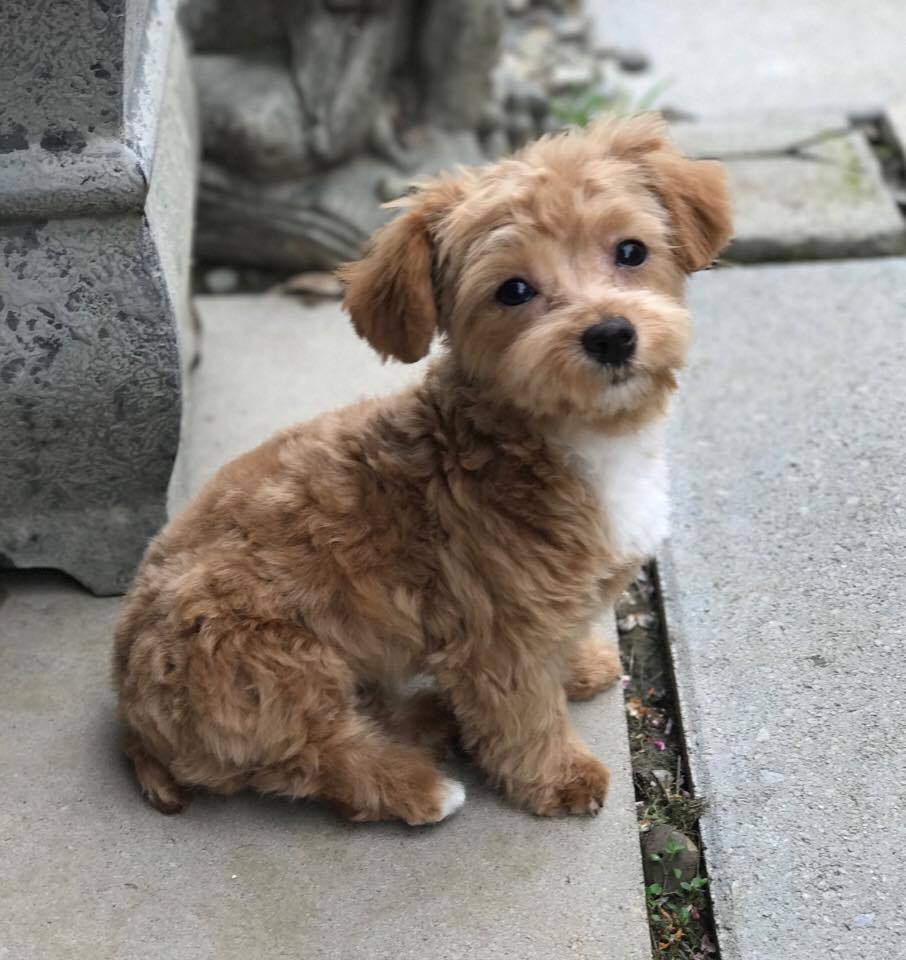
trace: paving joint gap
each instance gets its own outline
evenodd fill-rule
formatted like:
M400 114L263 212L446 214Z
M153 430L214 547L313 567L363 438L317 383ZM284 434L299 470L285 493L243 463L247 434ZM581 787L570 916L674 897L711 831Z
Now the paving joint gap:
M619 643L624 673L623 684L641 852L645 873L646 904L653 960L720 960L721 955L712 905L706 858L698 820L707 807L707 798L697 797L691 771L657 563L652 560L622 597L617 608Z
M785 158L797 159L810 162L839 166L835 161L803 152L810 147L820 145L836 139L843 139L852 132L851 126L837 128L832 128L814 135L792 142L787 146L775 149L732 151L721 152L710 158L721 161L744 160L767 160Z
M880 113L853 118L853 125L863 133L879 165L885 185L890 191L901 213L906 217L906 161L901 144L886 115Z

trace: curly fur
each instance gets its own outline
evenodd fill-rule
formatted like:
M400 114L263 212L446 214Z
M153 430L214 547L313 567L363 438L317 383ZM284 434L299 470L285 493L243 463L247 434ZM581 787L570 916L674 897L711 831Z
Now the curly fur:
M566 696L590 697L618 676L616 654L592 634L592 624L623 587L658 534L654 484L661 459L655 438L689 342L689 320L681 301L684 273L710 263L731 229L720 168L684 159L667 143L658 118L642 117L543 139L507 161L423 184L401 216L377 233L363 259L342 269L352 322L382 355L412 361L424 355L436 333L444 343L420 384L396 396L364 402L283 431L225 467L150 546L124 609L115 640L114 674L130 757L146 795L164 813L180 810L193 786L228 793L244 788L321 799L356 819L400 818L411 824L436 822L462 803L462 791L438 770L434 760L455 726L465 749L512 800L539 814L596 813L605 800L607 772L569 725ZM637 329L638 349L627 373L618 374L591 361L578 346L583 329L612 313L628 317ZM523 276L540 294L516 309L493 300L500 282ZM646 242L651 255L631 272L612 265L615 243L630 237ZM401 695L405 682L426 673L438 692ZM639 534L634 509L651 530Z

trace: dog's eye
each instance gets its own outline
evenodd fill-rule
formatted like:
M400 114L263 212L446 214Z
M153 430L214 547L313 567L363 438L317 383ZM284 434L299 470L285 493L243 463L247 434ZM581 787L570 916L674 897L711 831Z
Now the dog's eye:
M628 239L617 244L615 254L615 262L617 266L626 267L635 267L641 265L647 258L648 252L645 244L638 240Z
M497 290L495 295L498 302L506 306L514 306L523 304L535 297L536 291L526 282L519 278L513 278L504 282Z

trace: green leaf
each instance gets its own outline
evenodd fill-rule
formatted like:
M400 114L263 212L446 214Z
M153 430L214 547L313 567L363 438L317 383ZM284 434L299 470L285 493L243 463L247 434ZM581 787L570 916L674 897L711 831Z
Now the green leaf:
M664 852L671 856L674 856L683 850L683 845L674 838L673 837L669 837L666 842L664 848Z
M658 896L663 893L663 888L661 884L657 883L652 883L647 888L648 893L653 896Z
M679 868L674 868L672 872L673 872L674 877L679 880L682 876L682 870Z

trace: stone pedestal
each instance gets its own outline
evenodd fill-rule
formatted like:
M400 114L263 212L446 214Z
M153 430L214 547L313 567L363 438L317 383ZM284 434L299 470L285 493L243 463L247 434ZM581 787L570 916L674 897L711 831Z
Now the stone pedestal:
M149 538L165 520L166 491L177 447L181 410L180 329L188 329L188 270L196 165L194 106L184 44L175 22L175 0L109 0L50 7L27 0L5 0L0 11L0 33L5 40L0 70L0 565L61 568L100 595L125 591Z

